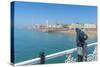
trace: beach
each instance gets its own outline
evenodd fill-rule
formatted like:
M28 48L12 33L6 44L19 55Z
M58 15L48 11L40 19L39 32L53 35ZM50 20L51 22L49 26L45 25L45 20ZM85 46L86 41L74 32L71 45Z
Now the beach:
M76 35L76 33L75 29L62 28L40 28L36 29L33 29L34 32L34 30L37 31L46 32L50 33L51 32L64 33L72 35ZM87 29L80 29L87 34L89 36L96 36L97 34L97 29L95 28L91 28Z
M97 30L85 30L84 32L90 37L91 36L97 36ZM76 34L75 30L69 30L65 31L56 31L59 33L64 33L72 35L76 35Z

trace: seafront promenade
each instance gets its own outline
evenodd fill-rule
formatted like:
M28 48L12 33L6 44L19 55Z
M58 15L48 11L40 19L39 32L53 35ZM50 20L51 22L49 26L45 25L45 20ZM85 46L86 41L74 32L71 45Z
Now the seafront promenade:
M36 25L33 25L31 29L34 31L48 32L55 32L64 33L75 34L75 29L78 28L79 28L85 32L89 35L96 35L97 31L97 25L95 24L81 24L77 23L67 24L51 24L47 23L43 25L38 25L40 24Z
M75 34L75 29L73 28L32 28L33 32L34 31L47 32L49 33L52 32L64 33L69 34L75 35L76 33ZM97 35L97 29L95 28L83 28L85 29L81 29L86 33L87 33L88 36L93 36Z

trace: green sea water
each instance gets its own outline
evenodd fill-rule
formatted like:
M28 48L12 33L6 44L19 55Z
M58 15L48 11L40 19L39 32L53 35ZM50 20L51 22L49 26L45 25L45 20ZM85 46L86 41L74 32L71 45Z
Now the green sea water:
M40 52L45 52L45 56L46 55L62 51L76 47L76 36L74 35L63 33L54 32L50 33L44 32L40 32L24 29L16 29L15 27L14 32L14 47L15 53L14 51L15 57L15 63L21 62L27 60L39 57ZM51 60L46 61L47 65L49 63L64 63L66 56L61 56L63 57L59 57ZM87 43L90 43L97 42L97 36L92 36L94 37L89 37L87 41ZM90 52L93 50L91 49L89 50L87 51ZM74 58L75 57L78 55L74 54Z

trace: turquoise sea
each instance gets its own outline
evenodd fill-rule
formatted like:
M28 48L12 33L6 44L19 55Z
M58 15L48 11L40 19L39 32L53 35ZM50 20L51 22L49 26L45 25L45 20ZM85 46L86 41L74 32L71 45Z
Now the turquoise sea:
M74 35L62 33L52 32L54 33L39 32L26 29L19 29L15 28L14 31L14 43L15 47L14 45L15 53L15 63L31 59L39 57L40 52L45 52L45 56L46 55L58 52L69 49L76 47L76 36ZM46 61L46 63L63 63L66 57L64 56L50 60ZM87 41L87 43L90 43L97 42L97 36L93 36L95 37L89 37ZM89 52L88 53L92 51L91 49L87 51ZM77 54L73 55L76 56L76 55Z

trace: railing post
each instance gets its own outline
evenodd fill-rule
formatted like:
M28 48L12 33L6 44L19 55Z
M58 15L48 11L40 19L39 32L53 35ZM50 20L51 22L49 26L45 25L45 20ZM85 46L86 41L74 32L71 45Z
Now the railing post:
M86 41L88 37L87 34L86 34L81 30L78 28L76 28L76 32L77 38L76 36L77 40L76 38L77 46L77 50L78 54L77 57L77 61L80 62L87 61L87 43L84 41Z
M45 54L46 53L42 52L40 54L40 64L45 64Z

